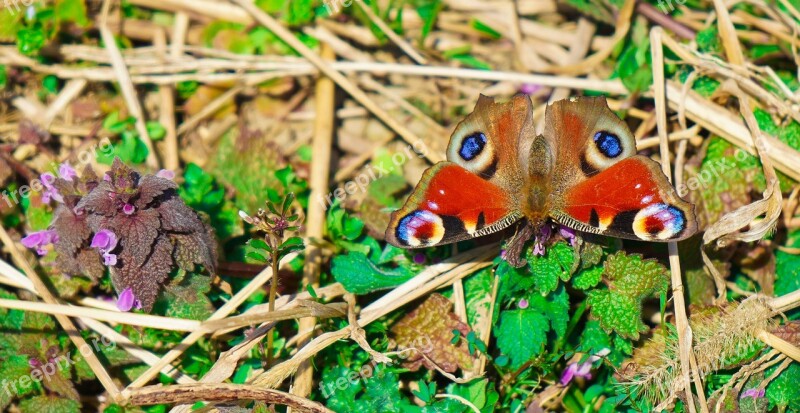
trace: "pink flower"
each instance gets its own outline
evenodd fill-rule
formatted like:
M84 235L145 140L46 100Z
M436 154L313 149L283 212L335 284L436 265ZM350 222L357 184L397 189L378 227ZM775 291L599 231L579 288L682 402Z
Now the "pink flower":
M160 177L165 179L174 180L175 176L175 172L171 170L165 169L161 169L161 170L157 172L156 177Z
M755 399L765 397L765 389L752 388L747 390L740 395L740 399L746 398L747 397L751 397Z
M71 182L74 178L78 177L76 172L70 165L66 163L62 163L59 168L59 176L65 180Z
M58 241L58 235L55 230L44 230L31 233L22 239L21 242L26 248L35 248L38 255L43 256L47 254L47 250L43 247Z
M535 93L541 89L542 89L542 86L538 84L525 83L520 86L519 92L523 94L530 95Z
M109 266L117 265L117 255L110 252L117 246L118 240L115 234L111 231L106 229L102 229L95 234L91 242L90 247L98 249L102 256L104 261L104 265Z
M528 300L523 298L519 301L518 306L520 309L524 309L528 308L529 304L529 302Z
M533 254L537 256L541 256L545 255L545 249L543 244L537 241L534 243Z
M63 197L59 194L57 190L53 185L56 179L52 173L44 173L39 177L45 189L44 190L42 196L42 203L50 203L52 199L59 203L63 203Z
M127 203L123 206L122 210L126 215L130 215L134 213L135 211L135 207L131 204Z
M109 251L116 247L118 241L116 235L111 231L106 229L102 229L95 234L91 242L91 247L100 249L102 251Z
M592 376L590 371L594 362L604 357L610 353L610 349L604 348L594 355L589 356L587 360L581 363L570 363L567 368L562 374L560 379L560 383L563 387L567 385L576 377L580 377L588 379L591 379Z
M571 246L574 246L575 238L576 238L576 234L575 230L565 226L561 225L560 224L559 233L563 238L569 242Z
M129 311L134 308L139 309L141 308L141 302L135 298L134 294L131 288L127 286L120 294L117 300L116 304L118 309L125 312Z

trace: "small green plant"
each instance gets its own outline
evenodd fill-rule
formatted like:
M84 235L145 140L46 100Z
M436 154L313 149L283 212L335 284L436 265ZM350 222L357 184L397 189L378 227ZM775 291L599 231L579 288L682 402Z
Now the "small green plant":
M272 267L272 277L268 299L270 312L274 311L275 299L277 292L280 259L289 253L303 249L304 245L302 238L296 236L286 237L287 233L297 231L299 228L297 223L300 218L299 214L293 212L292 205L295 198L292 192L283 197L280 207L271 201L266 202L267 210L260 209L255 217L251 217L241 210L240 215L244 221L256 227L257 230L264 233L264 237L251 239L248 244L257 250L248 253L248 257L261 262L265 262ZM273 355L273 335L270 331L268 335L266 367L271 366Z

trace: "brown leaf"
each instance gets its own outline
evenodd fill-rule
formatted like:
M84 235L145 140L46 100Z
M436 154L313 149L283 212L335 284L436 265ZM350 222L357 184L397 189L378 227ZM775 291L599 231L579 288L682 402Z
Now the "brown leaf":
M125 265L131 265L135 268L141 267L148 258L154 246L160 224L157 211L153 209L138 210L133 215L119 214L112 219L108 221L109 229L116 234L123 251L127 253L130 261Z
M469 332L469 326L460 321L457 315L452 312L452 304L444 295L433 293L425 301L395 324L391 330L400 349L413 347L419 349L443 370L449 373L455 372L459 367L463 370L471 370L474 359L470 356L466 341L462 339L457 345L452 345L453 330L458 330L463 336ZM422 364L429 369L434 369L433 365L418 352L414 352L404 363L404 367L416 372Z
M172 270L172 260L173 246L165 237L159 237L156 241L148 260L140 268L131 264L137 261L126 248L120 253L118 265L112 268L112 280L117 291L121 291L129 287L133 290L134 295L140 302L144 311L150 311L163 284Z
M59 240L55 244L57 250L60 255L65 254L71 257L76 257L78 249L88 245L92 232L86 220L86 215L77 215L70 209L60 204L55 212L52 226L59 236Z
M145 175L139 182L139 192L138 197L133 204L139 209L147 207L153 200L160 196L164 195L169 191L175 191L178 189L177 184L170 180L152 175Z

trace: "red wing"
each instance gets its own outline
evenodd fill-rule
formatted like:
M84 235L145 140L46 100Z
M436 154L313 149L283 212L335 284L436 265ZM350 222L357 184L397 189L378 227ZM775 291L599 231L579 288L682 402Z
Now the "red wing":
M512 224L521 216L511 208L512 204L508 194L499 187L459 166L450 162L440 162L427 170L404 206L400 209L392 213L386 233L386 240L396 246L406 248L425 247L455 242L495 232Z
M693 206L679 198L675 190L661 171L657 163L643 156L634 156L619 161L589 178L568 189L565 194L562 209L553 213L554 218L564 224L583 231L611 235L623 238L638 239L649 241L673 241L686 238L696 233L697 227Z

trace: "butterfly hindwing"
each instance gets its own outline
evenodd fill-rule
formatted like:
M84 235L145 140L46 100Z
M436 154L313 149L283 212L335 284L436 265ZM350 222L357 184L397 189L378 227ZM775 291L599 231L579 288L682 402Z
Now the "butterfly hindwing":
M552 212L555 219L563 224L583 231L608 235L624 238L651 241L674 241L686 238L696 232L697 226L693 206L679 198L675 190L669 183L656 162L646 157L637 155L622 160L568 189L564 195L562 210Z
M396 246L406 248L426 247L455 242L494 232L511 225L519 219L519 215L510 207L511 203L509 194L501 188L456 164L449 162L440 162L425 171L421 180L403 207L392 213L386 233L386 240Z

